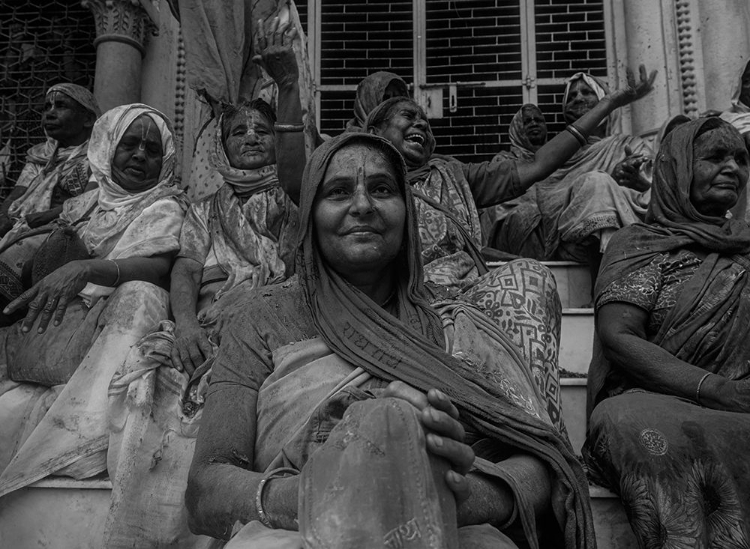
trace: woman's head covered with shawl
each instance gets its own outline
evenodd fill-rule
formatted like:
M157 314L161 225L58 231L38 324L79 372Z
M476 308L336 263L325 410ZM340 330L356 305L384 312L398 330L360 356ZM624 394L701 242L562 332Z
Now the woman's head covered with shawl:
M175 157L175 150L171 125L165 115L148 105L135 103L116 107L103 114L94 125L88 151L88 158L92 173L99 186L99 206L106 210L113 210L139 201L146 195L155 193L161 188L172 184L173 180ZM132 123L141 116L146 116L155 123L161 137L162 145L162 155L161 166L156 185L140 193L130 193L116 182L117 174L113 175L113 162L118 144Z
M276 115L271 106L262 99L255 99L236 106L228 106L219 117L209 155L209 161L211 165L235 191L239 195L249 195L266 190L278 185L277 171L275 160L275 140L274 125L276 121ZM246 125L255 125L251 128L243 127L245 134L242 138L254 149L258 149L258 155L268 159L268 163L262 166L244 169L233 165L227 150L227 141L233 122L237 119L243 117L246 121ZM251 143L247 142L247 134L251 131L256 134L255 142ZM258 114L261 120L256 122L252 120L254 114ZM258 134L262 129L270 133L264 136Z
M384 101L393 97L409 97L408 86L402 78L391 72L379 71L365 77L357 86L354 108L354 118L347 123L347 131L361 131L365 126L365 121L372 110Z
M567 80L562 102L562 107L564 112L568 102L571 89L574 83L581 80L594 92L599 100L609 93L608 85L600 79L590 74L581 72L577 72ZM605 124L605 136L611 135L615 129L619 120L619 109L615 109L605 120L600 123L600 126Z
M511 145L511 149L520 158L533 160L535 156L535 152L546 142L547 136L547 129L543 114L536 104L524 104L514 116L509 127L509 137ZM530 128L535 132L533 135L535 143L532 143L528 133Z
M368 116L364 126L366 132L385 137L393 144L403 157L409 170L413 170L427 164L435 149L435 138L425 111L415 100L407 97L394 97L381 103Z
M61 83L51 86L47 91L46 96L54 95L55 92L63 93L75 101L85 109L94 115L94 119L101 116L101 110L93 94L87 89L78 85L70 83Z
M410 188L406 183L404 161L395 147L387 140L370 134L346 132L327 141L314 152L305 169L300 200L300 230L298 243L297 268L305 295L314 317L324 323L338 324L346 315L336 313L337 305L349 312L377 323L399 324L395 318L379 307L335 272L325 263L319 248L323 243L318 242L314 220L314 213L317 203L316 196L333 158L339 151L352 146L365 146L379 152L392 167L397 179L398 188L406 208L406 220L401 249L392 267L397 278L398 319L416 329L435 344L442 344L442 330L439 317L428 304L426 291L424 287L417 219ZM323 336L332 332L319 325Z

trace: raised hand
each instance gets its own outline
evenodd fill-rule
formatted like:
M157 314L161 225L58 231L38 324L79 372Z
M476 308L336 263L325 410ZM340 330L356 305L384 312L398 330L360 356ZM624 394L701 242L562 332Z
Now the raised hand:
M633 71L629 68L626 70L627 80L627 85L609 94L609 97L615 107L621 107L626 105L643 97L652 91L654 82L657 74L656 69L648 75L644 64L639 65L639 82L636 81Z
M254 55L252 59L256 64L260 65L279 87L283 87L294 84L298 79L299 71L295 54L293 48L293 42L297 32L294 26L289 21L281 22L280 17L275 17L266 24L260 19L254 30Z
M172 350L172 366L179 371L184 371L190 376L202 364L213 355L213 349L205 331L197 323L193 326L186 327L176 326L175 341Z

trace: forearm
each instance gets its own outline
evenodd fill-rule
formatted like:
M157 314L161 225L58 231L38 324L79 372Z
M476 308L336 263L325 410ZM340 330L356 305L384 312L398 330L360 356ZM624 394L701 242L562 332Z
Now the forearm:
M695 401L698 383L707 372L702 368L692 365L677 358L662 348L634 334L621 334L603 341L606 358L618 367L636 386L652 392L677 396ZM725 408L719 397L720 387L726 380L720 376L711 376L701 384L700 400L702 405L712 408Z
M305 144L305 131L276 131L277 168L280 185L290 197L295 204L299 203L300 190L306 155ZM302 110L298 83L296 81L292 83L279 88L277 122L279 126L291 125L298 126L303 124Z
M457 520L459 527L468 525L489 524L496 526L506 524L511 518L514 507L513 493L508 484L498 479L493 479L477 473L469 473L467 477L471 488L471 495L457 510Z
M176 261L172 270L170 290L170 303L175 322L178 327L185 326L198 326L197 307L202 271L202 266L196 261L181 257Z
M164 276L168 273L172 258L167 254L148 257L141 257L111 260L97 259L81 260L86 273L86 281L95 284L114 287L126 282L138 280L158 284L162 282Z

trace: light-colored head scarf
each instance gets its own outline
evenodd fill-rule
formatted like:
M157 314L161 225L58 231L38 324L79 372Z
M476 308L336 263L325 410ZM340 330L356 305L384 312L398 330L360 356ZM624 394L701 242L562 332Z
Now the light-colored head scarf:
M70 83L60 83L49 88L46 95L49 95L58 92L62 93L66 95L77 102L88 111L94 114L97 118L101 116L101 110L93 94L87 89L78 85Z
M209 155L209 161L212 167L221 174L225 181L232 186L238 196L247 196L270 189L278 185L277 168L275 163L255 169L241 169L231 166L224 144L223 131L223 124L227 115L224 113L219 117ZM258 111L263 116L267 115L252 105L255 101L240 107ZM272 125L275 120L270 120Z
M568 101L570 90L574 82L581 79L594 91L599 100L609 93L609 87L605 82L590 74L581 72L577 72L572 76L567 81L562 101L563 112ZM603 121L599 125L605 125L605 136L611 135L617 127L619 122L619 110L615 110Z
M82 236L89 250L96 256L102 256L107 249L111 248L130 222L146 208L160 198L180 195L181 191L173 186L175 151L171 126L165 115L148 105L135 103L116 107L103 114L94 125L88 151L88 158L93 177L98 184L98 207L94 210ZM112 162L119 142L130 125L141 115L147 115L157 126L161 135L163 151L162 163L157 185L141 192L132 193L127 191L114 181L112 174Z
M511 145L511 149L519 159L534 160L536 151L541 147L536 147L531 144L524 130L523 114L525 110L533 109L541 114L541 111L537 105L529 103L530 104L524 104L514 116L509 127L509 137Z

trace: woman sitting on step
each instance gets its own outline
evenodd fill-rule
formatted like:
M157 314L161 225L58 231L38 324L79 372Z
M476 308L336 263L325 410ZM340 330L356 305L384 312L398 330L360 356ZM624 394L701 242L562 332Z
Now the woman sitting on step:
M40 280L7 307L5 314L24 309L26 317L1 330L0 365L0 471L0 496L54 473L83 479L105 471L108 434L107 413L107 389L110 379L133 345L168 315L168 293L164 288L174 255L177 251L186 205L182 191L172 185L175 153L170 125L163 114L144 104L118 106L101 116L94 125L88 151L89 165L99 187L66 201L61 217L64 228L54 231L36 255L30 272Z
M567 441L553 426L525 353L474 304L448 297L444 288L423 283L416 210L401 154L388 140L369 134L347 132L324 143L311 157L303 178L296 276L285 283L254 290L242 284L226 294L230 307L219 331L220 341L186 494L192 530L230 540L227 548L280 548L459 547L514 547L513 536L532 546L594 547L586 481ZM524 276L533 278L541 300L555 286L547 269L522 259L504 272L522 285ZM544 319L535 326L538 334L554 333L553 319ZM540 300L535 308L544 312L549 306ZM513 326L513 309L508 308L508 326ZM541 345L557 344L544 337Z
M594 480L619 493L640 546L649 548L658 540L660 547L749 547L750 539L750 477L747 457L750 447L750 227L728 215L746 185L750 174L750 157L738 130L717 118L704 118L678 125L664 140L656 157L652 197L645 224L636 224L615 233L605 254L596 289L596 323L598 339L588 377L589 427L584 454Z

